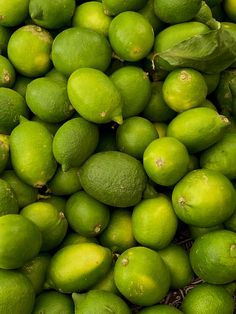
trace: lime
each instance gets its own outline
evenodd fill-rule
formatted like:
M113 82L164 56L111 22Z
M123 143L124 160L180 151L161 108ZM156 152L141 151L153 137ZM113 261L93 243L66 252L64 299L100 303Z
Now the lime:
M161 305L156 305L148 307L143 308L137 313L142 314L180 314L184 313L175 307L170 305L164 304L159 304Z
M56 170L56 162L53 156L52 149L52 136L48 130L44 126L37 122L33 121L27 121L19 124L12 132L10 137L10 141L11 157L12 164L17 176L23 181L28 184L35 187L41 187L45 185L47 181L51 179L54 174Z
M27 86L26 95L25 94L27 104L31 111L42 120L46 122L53 123L57 123L66 120L72 116L74 109L69 100L67 93L67 85L63 82L56 81L46 77L41 77L31 81Z
M147 0L133 0L118 2L115 0L102 0L102 2L104 9L105 14L110 15L117 15L122 12L127 11L136 11L142 8L146 4Z
M0 56L0 87L12 87L15 81L15 69L7 58L1 55Z
M63 74L64 73L58 71L58 70L53 67L50 71L45 74L45 77L49 78L57 82L59 82L67 84L67 80L68 80L67 76Z
M19 116L21 115L27 117L29 116L29 110L23 97L17 92L9 88L4 87L0 87L0 133L6 134L10 134L14 127L18 125L19 123Z
M213 74L208 74L204 73L202 74L204 78L207 85L207 91L208 89L207 93L208 95L212 93L217 87L220 79L220 75L219 73Z
M28 10L29 0L13 0L9 2L10 1L1 0L0 3L0 17L1 15L0 25L7 27L11 27L20 25L26 18L28 14Z
M62 248L66 246L81 243L98 243L97 239L94 237L85 237L75 232L68 232L67 234L60 245L60 248Z
M138 243L144 246L149 247L155 250L162 249L169 245L173 239L175 235L177 229L178 221L172 206L171 201L166 195L161 194L154 198L146 199L141 201L134 207L132 215L132 224L133 232L134 236Z
M99 135L98 127L94 124L81 117L77 117L79 118L74 118L67 121L58 129L53 139L53 143L52 147L54 156L58 163L60 163L62 167L62 171L66 171L73 167L77 167L81 165L94 151L98 143Z
M189 157L190 157L190 161L188 167L188 172L189 172L196 169L200 168L199 164L199 160L197 156L192 154L190 154Z
M74 304L72 299L71 296L55 291L45 291L36 297L34 307L32 313L33 314L42 314L40 313L49 314L56 314L60 313L67 314L74 314Z
M55 134L61 125L61 123L54 123L46 122L40 119L38 116L34 115L33 115L31 119L31 121L35 121L38 122L48 129L48 130L52 135L56 135Z
M71 27L73 28L68 28L57 35L53 41L51 57L55 68L60 72L67 76L68 76L78 68L90 67L104 71L108 68L111 60L111 48L109 43L105 36L96 32L92 30L81 27Z
M103 278L100 279L95 285L91 287L91 290L97 290L108 291L120 296L120 294L115 284L114 279L114 267L113 263L111 268L110 269Z
M234 0L224 0L223 3L223 7L225 12L231 21L235 23L236 21L236 4Z
M172 195L172 201L174 209L178 217L184 222L188 224L200 227L211 227L223 222L231 216L235 209L235 191L233 186L229 179L219 172L208 169L196 169L186 174L174 187Z
M21 210L20 214L34 223L38 227L41 232L42 236L42 240L41 251L48 251L58 246L62 241L66 234L68 225L63 212L59 212L53 205L45 202L38 201L33 203L26 206Z
M217 230L205 234L197 238L194 242L190 250L190 262L194 272L198 276L205 281L212 284L224 284L229 283L235 280L236 276L236 233L228 230Z
M45 202L53 205L58 211L59 212L64 212L66 204L67 199L61 196L52 195L48 196L49 195L44 196L44 195L40 197L39 198L40 202Z
M148 55L151 50L153 46L154 40L154 33L153 29L151 25L148 21L142 14L132 11L126 11L121 13L114 17L110 24L109 31L109 39L111 46L116 54L122 59L128 61L138 61L142 59Z
M57 251L53 256L48 270L48 276L46 286L53 288L61 292L67 293L84 291L88 289L102 278L109 271L112 260L112 255L110 250L95 243L80 243L66 246Z
M1 177L0 182L0 216L6 215L9 214L17 214L19 210L19 206L18 204L16 195L13 189L9 183Z
M110 248L112 252L121 254L123 252L127 249L132 247L136 245L136 241L133 234L132 221L132 213L129 209L119 208L115 208L110 211L110 219L108 225L104 231L103 231L99 237L99 241L103 247L104 246Z
M123 252L117 259L114 270L114 277L115 283L118 289L125 298L134 304L144 306L153 305L161 301L168 291L170 286L170 275L167 267L160 256L155 250L140 246L130 248Z
M25 98L25 97L27 86L32 80L33 78L26 77L22 75L19 75L19 73L16 77L15 82L12 88L14 90L19 93L19 94Z
M28 261L30 260L38 254L41 248L42 240L41 232L36 225L26 218L20 215L16 214L8 214L0 217L0 267L4 269L13 269L21 267Z
M228 314L232 314L234 311L234 301L231 295L222 287L218 285L212 285L207 283L203 283L195 287L188 292L183 301L181 308L184 313L195 314L201 314L205 313L212 314L222 314L220 313Z
M109 221L110 215L109 209L106 205L101 203L83 191L79 191L70 196L66 204L65 215L71 228L78 233L86 237L94 237L101 233L107 226Z
M9 159L9 148L10 150L9 143L9 136L4 134L0 134L0 174L4 171L8 163Z
M224 229L224 225L222 224L217 224L217 225L210 227L199 227L191 225L188 226L191 236L194 240L198 237L203 235L209 232L216 230Z
M168 186L174 185L176 183L185 175L188 169L189 161L189 155L186 147L178 140L172 137L163 137L155 140L150 143L145 150L143 156L143 162L144 168L149 178L159 185Z
M52 43L53 39L51 35L47 30L40 27L36 25L25 25L15 30L11 36L8 43L8 55L9 59L17 71L24 76L33 77L41 76L46 73L49 69L51 65L50 55Z
M30 281L26 276L21 273L17 271L11 270L6 270L0 269L0 310L1 314L19 314L17 313L31 314L34 305L35 299L35 293L32 285Z
M175 111L181 112L194 107L200 106L205 99L207 95L207 86L204 78L201 73L193 69L189 68L179 68L181 69L176 69L169 73L165 79L163 85L163 97L168 106Z
M135 205L141 200L143 191L144 191L146 183L146 177L145 172L140 161L133 157L125 153L114 151L109 151L105 152L99 152L90 156L82 166L80 170L80 178L83 189L94 198L105 204L117 207L127 207Z
M165 23L158 18L154 11L154 0L149 0L145 3L147 4L137 12L141 14L142 14L149 22L152 26L155 34L156 33L157 33L163 29L165 25Z
M158 133L159 137L159 138L164 137L167 135L167 129L168 125L166 123L158 122L154 122L153 124L155 127ZM191 156L190 157L191 159Z
M6 55L7 51L7 47L9 39L11 35L12 31L10 28L2 26L1 24L0 26L0 54L5 55Z
M112 121L122 123L122 98L120 93L113 82L106 74L99 70L90 68L80 68L73 72L69 78L67 87L69 99L76 110L81 116L89 121L96 123L106 123ZM96 86L96 89L93 87Z
M70 24L72 16L73 16L76 4L75 0L67 0L53 1L33 0L29 0L29 14L34 23L45 28L50 29L55 29L59 28L64 27Z
M111 313L122 314L131 314L131 311L128 306L123 299L119 296L109 291L97 290L91 290L86 293L82 294L73 293L72 296L75 306L75 314L85 314L94 313L94 307L96 303L96 314L107 314Z

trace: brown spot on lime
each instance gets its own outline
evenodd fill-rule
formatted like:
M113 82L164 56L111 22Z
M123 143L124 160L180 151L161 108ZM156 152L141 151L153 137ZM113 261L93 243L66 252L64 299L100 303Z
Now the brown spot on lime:
M129 259L127 258L123 258L121 262L121 263L123 266L127 266L129 262Z
M230 256L232 257L236 257L236 244L234 243L230 245Z
M94 231L97 235L101 230L101 225L99 224L100 225L96 225L94 229Z
M165 163L163 159L160 158L156 160L156 164L158 168L162 168L163 167Z
M186 201L184 197L180 197L178 201L178 204L182 207L184 207L186 205Z
M184 81L188 81L191 80L191 76L192 78L191 74L184 70L183 69L180 73L180 80Z
M101 118L102 117L105 117L107 113L108 112L104 111L100 113Z

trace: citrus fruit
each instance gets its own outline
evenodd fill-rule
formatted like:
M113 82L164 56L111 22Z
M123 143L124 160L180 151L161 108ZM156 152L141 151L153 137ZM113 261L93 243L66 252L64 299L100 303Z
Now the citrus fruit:
M42 240L41 251L48 251L58 246L66 235L68 225L63 212L59 212L52 204L47 203L38 201L33 203L26 206L21 210L20 214L34 223L38 227L41 232L42 236Z
M195 287L188 292L184 299L182 304L181 309L184 313L195 314L201 314L205 313L212 314L222 314L220 313L228 314L232 314L234 311L234 301L231 295L222 287L218 285L213 285L204 283Z
M23 121L16 127L14 129L11 134L10 139L11 159L14 170L19 178L26 183L34 187L40 187L45 186L46 182L50 180L54 174L56 170L56 162L53 156L52 149L52 136L48 130L44 126L37 122L33 121Z
M59 212L64 212L66 204L67 199L61 196L57 196L52 194L50 195L45 195L47 196L41 195L40 195L39 199L41 202L45 202L53 205L58 211Z
M27 106L24 98L17 92L9 88L4 87L0 87L0 113L1 111L0 118L0 133L6 134L10 134L14 127L18 125L19 123L19 116L21 115L27 117L29 116L29 110Z
M193 1L185 0L176 0L169 2L164 1L166 0L154 0L154 10L159 19L166 23L171 24L175 24L184 22L192 20L196 14L197 14L201 7L201 0L191 0Z
M194 274L191 267L189 259L189 256L187 252L182 246L172 243L171 244L161 250L158 251L158 252L162 258L169 269L170 273L171 280L170 287L174 289L181 289L190 284L194 276Z
M42 120L46 122L53 123L57 123L66 120L72 116L74 109L69 100L67 93L67 85L62 82L56 81L46 77L41 77L31 81L27 86L25 98L28 106L32 112Z
M64 75L68 76L77 69L80 68L89 67L98 69L104 72L108 67L111 60L111 48L109 43L105 36L95 31L81 27L71 27L73 28L68 28L61 32L55 37L53 42L51 56L54 66L58 71L63 73Z
M151 50L153 46L154 40L154 33L153 29L151 25L148 21L142 14L132 11L126 11L121 13L114 17L110 24L109 31L109 39L111 46L118 57L124 60L129 61L138 61L142 59L148 55Z
M105 204L117 207L127 207L135 205L141 200L143 191L144 191L146 183L146 175L141 163L135 158L125 153L114 151L109 151L105 152L99 152L90 156L82 166L79 171L80 175L81 185L86 192L96 199Z
M40 313L49 314L56 314L60 313L67 314L74 314L74 304L72 299L70 295L68 295L55 291L44 291L36 297L34 307L32 313L33 314L42 314Z
M7 58L1 55L0 56L0 87L12 87L15 81L15 69Z
M107 226L109 221L110 215L109 209L106 205L101 203L83 191L79 191L70 196L66 204L65 215L72 230L73 230L82 235L86 237L94 237L101 233Z
M8 43L8 57L11 62L17 71L24 76L33 77L41 76L46 73L49 69L51 65L50 55L52 43L53 39L51 35L47 30L40 27L36 25L26 25L16 29L11 36Z
M183 112L179 113L176 117L171 120L167 128L167 136L173 137L177 139L185 145L189 152L194 153L201 151L208 148L214 144L222 138L230 123L228 119L225 116L221 115L216 111L210 108L204 107L200 107L196 108L192 108Z
M114 279L114 265L112 265L112 267L110 269L103 278L100 279L96 284L91 287L91 290L97 290L108 291L120 296L120 294L115 284Z
M198 237L203 235L209 232L216 230L224 229L224 225L222 224L217 224L217 225L210 227L199 227L191 225L188 226L192 239L194 239L194 240Z
M67 87L69 99L76 110L81 116L89 121L96 123L106 123L112 121L122 123L122 100L121 95L115 85L112 81L106 74L99 70L90 68L80 68L73 72L69 78ZM93 87L96 86L96 89Z
M7 47L9 39L11 35L12 31L10 28L2 26L1 24L0 26L0 52L2 55L6 55L7 51Z
M32 285L30 281L26 276L19 272L14 270L8 270L0 269L0 312L3 314L19 314L17 313L31 314L34 305L35 299L35 293Z
M161 301L168 291L170 286L170 275L167 267L158 253L150 248L140 246L130 248L123 252L118 258L115 264L114 275L115 284L120 292L126 299L135 304L143 306L153 305Z
M88 289L104 276L109 271L112 260L112 255L110 250L95 243L80 243L66 246L57 251L52 257L48 272L48 277L45 285L61 292L67 293L84 291Z
M188 224L200 227L210 227L221 223L230 217L233 213L235 209L235 191L233 186L229 179L219 172L208 169L196 169L186 174L174 187L172 195L172 201L174 209L178 217L184 222Z
M63 171L61 167L58 167L56 172L53 177L47 184L47 186L49 190L53 195L57 195L61 196L73 194L81 189L81 186L79 178L79 168L77 167L71 168L67 171Z
M33 115L31 119L31 121L35 121L41 124L54 136L57 131L61 125L61 123L54 123L46 122L40 119L38 116L34 115Z
M64 73L58 71L54 66L52 69L45 74L45 77L49 78L57 82L59 82L67 84L67 80L68 80L67 76L63 74Z
M230 230L234 232L236 232L236 211L234 211L234 212L225 222L224 220L224 225L225 229ZM223 227L222 228L223 230Z
M94 151L98 143L99 133L97 125L94 124L81 117L77 117L69 120L62 124L60 128L57 131L53 139L52 147L54 156L58 163L61 163L62 171L66 171L73 167L77 167L81 165Z
M75 314L86 314L93 313L95 304L96 304L96 314L107 314L111 313L122 314L131 314L131 311L128 306L123 299L119 296L113 293L108 291L96 290L91 290L85 294L81 294L73 293L72 297L75 304Z
M5 170L1 176L2 179L9 183L9 184L14 192L19 208L21 208L27 205L36 201L37 201L39 194L38 189L31 186L23 182L16 174L14 170Z
M204 78L201 73L196 70L189 68L182 68L171 71L165 79L163 85L163 97L168 106L175 111L181 112L194 107L200 106L205 99L207 95L207 86Z
M168 125L166 123L158 122L154 122L153 124L155 127L158 133L159 138L164 137L167 135L167 129Z
M139 312L139 314L180 314L184 313L175 307L170 305L164 304L158 304L160 305L156 305L148 307L142 308Z
M59 28L64 27L70 24L75 8L76 4L75 0L62 0L54 2L50 1L34 0L29 0L29 14L34 23L45 28L50 29L55 29Z
M223 7L225 12L231 21L235 23L236 21L236 3L232 0L224 0L223 3Z
M111 17L106 14L105 15L103 4L97 1L91 1L83 3L82 3L76 7L73 17L72 24L74 27L78 26L94 30L95 31L104 35L104 36L108 36L108 31L110 23L112 19Z
M0 217L0 267L3 269L15 269L21 267L28 261L37 255L41 249L42 239L41 233L37 226L32 222L26 218L18 214L8 214Z
M165 186L169 186L173 185L183 177L187 171L189 162L189 155L186 147L178 140L172 137L164 137L153 140L147 147L144 152L143 157L143 162L144 168L148 176L157 184Z
M81 243L98 243L97 239L94 237L85 237L75 232L70 232L72 231L68 232L59 247L60 248L62 248L66 246Z
M106 228L99 237L99 241L103 247L104 246L110 248L112 252L118 253L120 254L127 249L136 245L137 244L133 234L132 222L131 218L133 213L128 209L122 208L115 208L110 211L110 219L108 224Z
M157 131L153 124L148 120L142 117L136 116L132 116L134 117L127 118L118 128L116 132L116 144L118 149L122 152L124 152L138 159L142 159L144 151L149 144L158 137Z
M19 210L19 204L18 206L17 198L13 189L9 183L1 177L0 182L0 216L6 215L9 214L17 214Z
M6 167L9 160L9 148L10 150L9 143L9 136L4 134L0 134L0 174L4 171Z
M190 154L189 157L190 157L190 161L188 167L188 172L196 169L200 168L199 164L199 160L197 156L193 154Z
M236 248L236 236L235 232L227 230L217 230L205 234L197 238L194 242L190 250L190 262L194 272L202 279L207 282L213 284L225 284L234 281L236 276L236 256L235 252Z
M20 25L26 18L28 14L28 10L29 0L13 0L9 2L7 1L1 0L0 3L0 14L1 16L0 25L7 27L11 27Z
M18 74L16 77L15 82L12 88L14 90L20 94L21 96L25 97L27 86L32 80L33 78L26 77Z
M208 95L212 93L217 87L220 79L220 75L219 73L211 74L202 73L203 76L207 85L207 91L208 89L207 93Z
M137 12L143 15L149 22L152 26L154 31L154 33L158 33L160 31L164 28L165 23L158 18L154 11L154 0L148 0L143 8L142 8Z
M142 8L146 4L147 0L133 0L122 2L118 2L115 0L102 0L102 2L104 9L105 14L110 15L117 15L122 12L127 11L136 11Z
M166 195L161 195L154 198L146 199L141 201L134 207L132 215L132 224L133 232L134 236L138 243L144 246L149 247L156 250L161 249L169 245L173 239L175 235L177 229L178 221L172 206L171 201Z

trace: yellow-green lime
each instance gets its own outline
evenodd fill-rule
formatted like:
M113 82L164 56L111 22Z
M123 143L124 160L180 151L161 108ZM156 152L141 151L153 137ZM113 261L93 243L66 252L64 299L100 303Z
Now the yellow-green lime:
M132 215L132 225L133 233L135 238L138 243L144 246L149 247L155 250L162 249L169 245L173 239L175 235L177 228L178 224L178 220L172 206L171 201L166 195L159 194L161 195L153 198L147 199L141 201L134 207Z
M21 208L27 205L36 201L37 201L38 197L39 197L39 193L38 189L29 185L24 182L16 175L15 171L10 169L3 172L1 176L2 179L9 183L9 184L14 192L19 208Z
M230 21L231 21L235 23L236 21L236 3L232 0L224 0L223 3L223 8L228 17L229 17Z
M65 30L59 33L54 39L52 47L52 51L51 56L54 66L58 71L63 73L64 75L68 76L78 68L90 67L104 71L108 68L111 60L111 48L109 43L105 36L95 31L81 27L72 27Z
M73 293L72 296L75 306L75 314L84 314L95 313L95 306L96 308L96 314L107 314L111 313L122 314L131 314L131 311L128 306L126 302L119 296L109 291L97 290L93 289L83 294Z
M74 118L67 121L58 129L53 139L52 147L54 156L57 161L62 167L62 171L66 171L73 167L77 167L81 165L94 151L98 143L99 135L99 131L97 125L92 123L88 121L82 117L77 117L79 118Z
M28 12L29 0L15 0L9 1L1 0L0 3L0 17L1 15L0 25L7 27L12 27L20 25L26 18L28 14Z
M235 281L236 275L236 236L235 232L227 230L216 230L205 234L197 238L194 242L190 250L190 262L194 272L196 275L205 281L212 284L225 284L230 282Z
M1 177L0 182L0 216L1 216L9 214L17 214L19 210L19 207L16 195L12 187L8 181Z
M113 82L106 74L99 70L92 68L80 68L73 72L69 78L67 87L68 93L69 98L73 106L76 110L81 116L89 121L96 123L107 123L111 121L114 121L118 123L122 123L122 107L123 103L121 94Z
M133 0L118 2L115 0L102 0L102 2L104 9L105 14L110 15L117 15L122 12L127 11L136 11L142 8L147 2L147 0Z
M32 312L35 300L35 294L34 289L29 279L25 275L18 271L14 270L8 270L0 269L0 310L1 314L17 314L22 313L27 314L31 314Z
M120 13L114 17L110 24L109 31L109 40L112 48L118 57L126 61L138 61L142 59L147 56L150 52L153 46L154 42L154 32L152 27L148 20L141 14L137 12L131 11L127 11Z
M137 243L135 239L133 234L132 221L131 217L133 212L128 209L122 208L115 208L110 211L110 219L108 225L104 231L103 231L99 237L99 241L102 245L111 249L111 251L120 254L130 247L136 246Z
M210 314L234 314L234 301L232 296L228 293L224 287L217 285L212 285L207 283L203 283L196 286L188 292L183 301L181 306L181 310L185 313L192 314L201 314L205 313Z
M101 245L94 243L80 243L66 246L57 251L53 256L48 270L48 276L46 284L47 287L55 289L61 292L67 293L85 291L88 289L101 279L110 269L112 260L112 255L110 250L101 246Z
M0 267L3 269L15 269L23 266L27 262L36 256L37 256L41 248L42 240L42 236L40 231L38 227L32 222L26 218L18 214L8 214L0 217Z
M168 186L174 185L176 183L185 175L188 169L189 161L189 154L186 147L178 140L173 137L164 137L153 140L147 147L144 152L143 157L143 162L144 168L149 178L159 185Z
M114 273L114 277L115 283L118 289L123 296L132 303L143 306L153 305L161 301L168 292L170 285L170 274L168 269L158 252L148 248L140 246L130 248L123 252L118 258L115 264Z
M218 111L217 107L213 104L213 102L208 99L205 99L201 105L201 107L206 107L212 109L216 111Z
M0 52L2 55L6 55L7 51L7 47L10 36L11 36L12 30L11 28L5 27L1 25L0 26Z
M67 199L65 197L59 196L58 196L51 194L52 195L48 195L39 197L39 199L41 202L45 202L53 205L58 211L59 212L64 212L66 204Z
M25 97L27 86L32 80L34 78L31 78L21 75L18 74L16 77L15 82L12 88L14 90L20 94L21 96Z
M140 161L133 157L125 153L114 151L106 151L94 154L87 159L80 169L80 176L81 184L84 190L93 197L103 203L111 206L120 207L127 207L135 205L141 200L143 191L144 191L146 183L146 174Z
M181 112L194 107L200 106L205 99L207 95L207 87L206 82L204 78L201 73L194 69L188 68L180 68L172 71L168 74L164 81L163 86L163 97L168 106L175 111Z
M158 138L158 134L156 129L154 125L149 120L139 116L132 116L134 117L127 118L118 128L116 132L116 144L118 149L122 152L124 152L138 159L142 159L144 151L149 144L154 140Z
M108 31L112 18L106 14L105 14L103 5L101 2L95 1L90 1L88 2L82 3L76 7L73 17L72 24L74 27L78 26L94 30L95 31L104 35L104 36L108 36Z
M47 29L56 29L68 26L70 23L75 10L76 2L75 0L67 0L53 1L33 0L29 0L29 14L34 23Z
M230 123L227 117L221 115L213 109L205 107L200 107L196 108L192 108L183 112L179 113L176 117L171 120L167 128L167 136L173 137L177 139L185 145L189 152L194 153L205 150L211 146L216 143L222 138Z
M118 295L120 295L120 294L115 284L114 279L114 265L112 265L112 266L110 269L103 278L100 279L95 285L91 287L91 290L99 290L108 291Z
M14 127L18 125L19 123L19 119L20 115L27 117L29 116L29 109L26 104L25 99L17 92L16 91L6 87L0 87L0 133L6 134L10 134Z
M67 80L68 80L67 76L63 74L64 73L58 71L54 66L50 71L45 74L45 77L49 78L57 82L59 81L60 82L67 84Z
M231 216L235 209L235 191L233 186L229 179L222 174L220 172L208 169L196 169L186 174L174 187L172 195L172 201L174 209L179 219L188 224L200 227L211 227L223 222Z
M0 56L0 87L12 87L15 81L15 69L7 58L1 55Z
M44 287L44 285L46 278L47 271L50 261L51 257L49 254L45 253L39 253L38 255L29 261L24 264L19 270L22 273L30 280L34 288L36 295L42 292Z
M67 234L60 245L59 249L60 248L62 248L66 246L81 243L98 243L97 239L94 237L86 237L81 235L76 232L71 232L71 231L67 233Z
M44 291L36 297L32 314L42 314L40 313L49 314L74 314L74 304L72 299L70 295L65 294L55 291Z
M179 310L179 309L171 305L165 304L159 304L154 306L146 307L143 308L137 313L142 314L183 314L183 312Z
M137 115L143 110L149 101L151 96L151 85L149 77L147 73L141 68L137 66L128 65L115 70L110 76L110 78L120 92L123 99L122 114L124 118L126 118Z
M42 240L41 251L47 251L51 250L56 247L61 243L64 238L66 234L68 225L67 221L63 212L59 212L53 205L45 202L38 201L33 203L26 206L21 210L20 214L34 223L38 227L41 232L42 236Z
M104 204L98 201L92 197L84 191L80 191L71 195L67 201L65 211L65 215L72 230L73 230L83 236L88 237L95 237L103 231L107 226L109 222L110 214L109 208Z
M34 187L41 187L45 185L53 176L56 170L57 165L53 155L52 148L52 136L50 132L46 128L46 127L35 121L23 121L16 127L14 129L11 134L10 139L11 160L13 168L19 178L26 183Z
M0 134L0 174L4 171L8 163L9 159L9 149L10 151L9 142L9 136L4 134Z
M69 100L67 93L67 85L63 82L56 81L51 79L47 77L41 77L33 80L27 85L26 94L25 96L27 104L30 110L43 121L51 123L58 123L66 120L71 117L74 112L74 109Z
M208 227L199 227L191 225L188 225L188 228L190 232L192 239L194 240L198 237L203 235L209 232L217 230L224 229L224 227L223 222L222 224L218 224L214 226Z
M36 25L26 25L16 29L11 36L8 43L8 57L11 62L17 71L22 75L30 77L35 77L44 75L50 68L51 64L50 56L53 39L51 35L47 30Z

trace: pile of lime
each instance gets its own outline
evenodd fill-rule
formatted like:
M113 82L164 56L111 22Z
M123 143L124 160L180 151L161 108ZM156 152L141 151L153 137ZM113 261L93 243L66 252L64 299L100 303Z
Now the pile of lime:
M235 314L236 270L236 0L131 0L127 1L107 0L87 1L65 0L0 0L0 314L129 314L133 313L148 314ZM172 301L178 292L183 296Z

